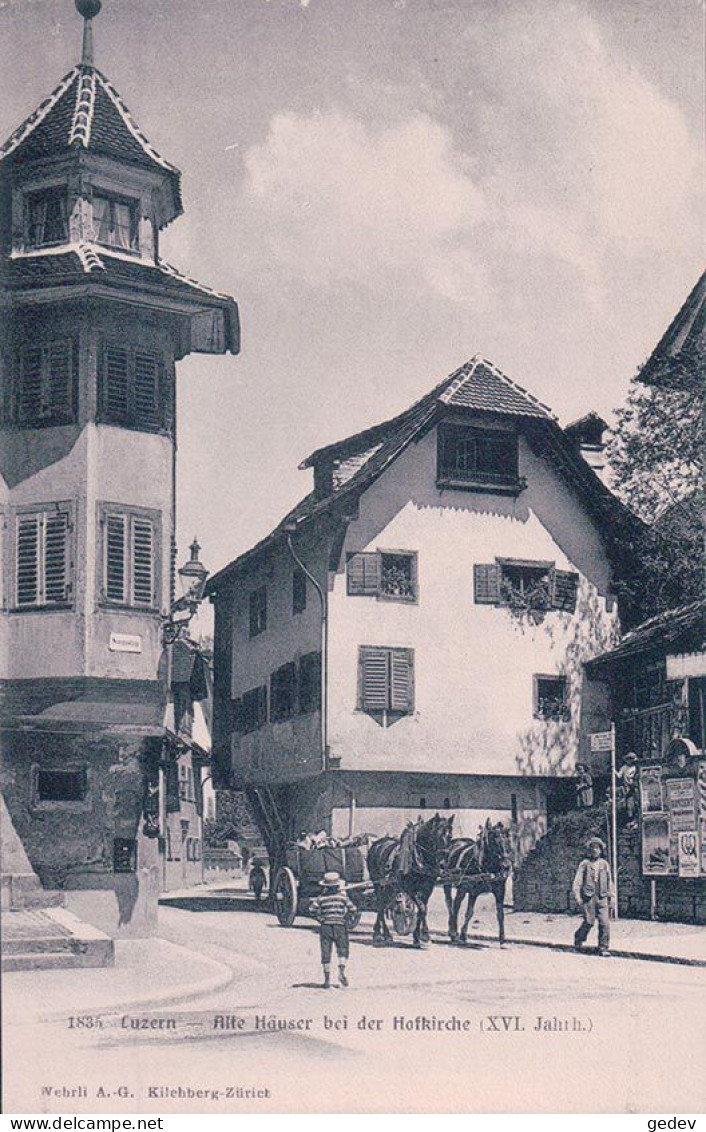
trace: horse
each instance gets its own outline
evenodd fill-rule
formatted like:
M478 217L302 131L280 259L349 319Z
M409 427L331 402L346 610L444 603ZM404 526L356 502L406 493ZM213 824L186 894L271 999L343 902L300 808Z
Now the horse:
M369 875L375 886L377 914L373 935L374 946L383 946L391 943L392 937L385 920L385 914L400 894L404 894L414 902L417 912L413 936L415 946L420 948L428 945L427 905L437 879L444 868L452 834L453 816L445 818L438 814L426 821L410 822L400 838L384 837L373 842L369 847L367 860Z
M448 925L449 936L452 943L466 943L469 925L477 898L480 894L491 892L495 899L500 945L505 943L504 906L505 887L512 865L512 856L509 832L501 822L493 825L489 817L476 839L454 839L450 845L447 860L447 873L460 873L457 881L444 883L444 891L449 918ZM467 896L468 902L465 917L460 935L458 931L458 918L463 902ZM456 892L452 900L452 890L455 886Z

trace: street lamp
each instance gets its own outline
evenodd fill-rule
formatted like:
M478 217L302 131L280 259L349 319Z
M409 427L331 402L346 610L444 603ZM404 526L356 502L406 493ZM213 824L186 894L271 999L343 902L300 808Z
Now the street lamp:
M163 638L165 644L171 644L187 634L190 623L203 597L206 583L209 573L199 558L201 548L195 536L190 548L190 557L177 572L181 596L174 602L163 626Z

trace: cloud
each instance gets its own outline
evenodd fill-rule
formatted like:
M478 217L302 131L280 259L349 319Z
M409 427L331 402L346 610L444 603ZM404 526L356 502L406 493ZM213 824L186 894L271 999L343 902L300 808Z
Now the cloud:
M398 120L390 120L390 108L383 96L377 116L374 106L274 115L265 140L246 151L242 206L265 255L293 279L324 287L341 280L383 290L395 285L430 289L435 295L485 311L513 297L530 273L535 287L569 288L597 307L609 301L606 279L611 261L672 250L674 239L689 240L687 217L698 194L699 149L677 107L606 39L594 18L570 4L530 0L528 5L492 5L483 20L468 25L457 57L467 57L469 89L462 94L452 84L432 101L433 114L403 110L404 99L397 100Z
M338 111L310 115L284 114L274 116L265 142L246 153L246 196L263 223L263 233L275 258L297 276L317 285L342 278L362 283L403 274L432 283L442 277L445 259L483 218L487 210L484 196L465 167L465 159L454 147L449 130L425 115L417 115L395 125L375 128Z

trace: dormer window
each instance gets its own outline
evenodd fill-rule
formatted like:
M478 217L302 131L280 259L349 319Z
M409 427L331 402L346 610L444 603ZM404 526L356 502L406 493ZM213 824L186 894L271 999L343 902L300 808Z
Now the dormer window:
M137 209L135 202L94 192L93 199L93 220L94 238L99 243L117 249L128 251L138 251Z
M437 479L440 486L512 493L518 493L523 485L519 477L518 438L516 433L502 429L451 423L444 423L438 427L438 462Z
M67 198L65 185L31 194L28 199L27 228L27 242L30 247L34 248L65 243L68 239Z

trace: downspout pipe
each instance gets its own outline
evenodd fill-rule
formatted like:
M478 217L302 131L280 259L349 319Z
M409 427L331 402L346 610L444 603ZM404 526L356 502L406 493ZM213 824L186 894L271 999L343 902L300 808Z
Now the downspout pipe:
M328 737L327 733L328 691L328 611L327 594L319 582L302 561L293 546L292 535L296 530L296 525L285 527L287 548L294 562L302 571L315 588L320 601L321 617L321 769L323 773L327 768Z

